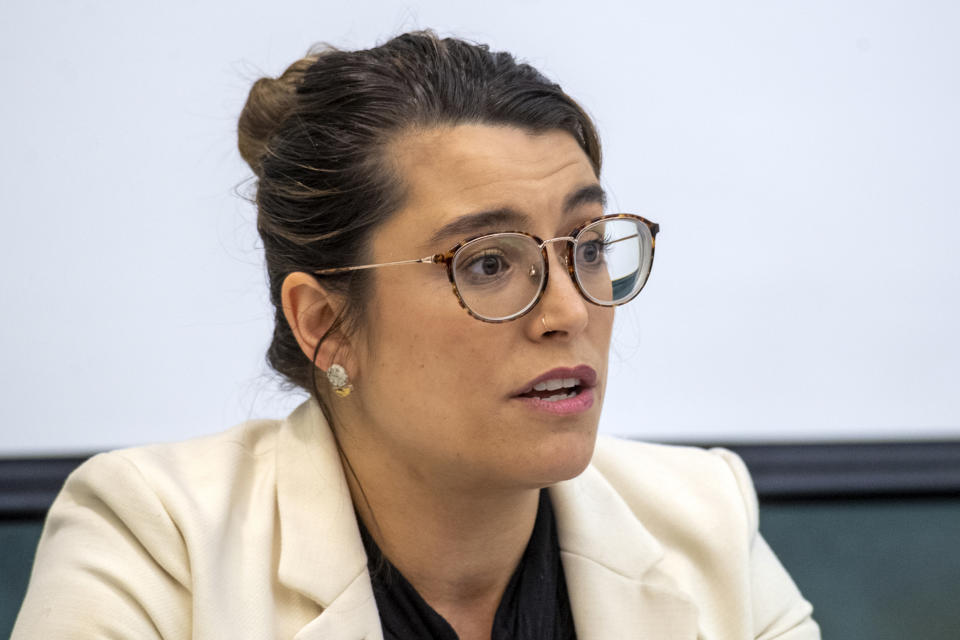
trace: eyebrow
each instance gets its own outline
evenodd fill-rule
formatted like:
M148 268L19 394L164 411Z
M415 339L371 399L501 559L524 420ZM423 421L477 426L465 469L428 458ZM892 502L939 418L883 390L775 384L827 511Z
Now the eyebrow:
M569 195L564 202L563 210L564 214L568 214L577 208L585 204L599 204L605 207L607 202L606 193L599 184L592 184L581 188Z
M444 225L431 236L430 243L436 243L445 238L474 235L497 227L501 228L520 229L527 225L530 220L528 216L514 209L506 207L484 211L463 215Z
M472 213L461 216L444 225L431 236L430 243L435 244L444 239L474 235L496 228L522 229L530 224L530 216L510 207L502 207L496 209ZM562 210L564 215L568 215L585 204L595 204L606 205L606 193L599 184L592 184L576 190L565 198Z

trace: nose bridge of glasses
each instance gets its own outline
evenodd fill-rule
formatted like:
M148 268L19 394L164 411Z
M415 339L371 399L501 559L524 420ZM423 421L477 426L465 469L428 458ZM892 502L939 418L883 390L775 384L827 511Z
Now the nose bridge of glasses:
M568 246L572 245L576 242L576 238L569 236L563 236L545 240L539 245L541 250L545 249L549 245L560 242L564 243ZM569 254L560 247L555 247L555 251L558 258L564 266L569 268Z

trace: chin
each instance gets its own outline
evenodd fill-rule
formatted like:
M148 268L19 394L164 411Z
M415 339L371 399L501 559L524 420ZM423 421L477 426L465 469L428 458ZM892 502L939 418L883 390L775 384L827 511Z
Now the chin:
M537 459L531 466L535 464L540 476L537 486L542 487L549 486L578 476L586 469L592 458L596 441L597 431L595 425L593 429L581 431L569 431L554 435L538 452Z

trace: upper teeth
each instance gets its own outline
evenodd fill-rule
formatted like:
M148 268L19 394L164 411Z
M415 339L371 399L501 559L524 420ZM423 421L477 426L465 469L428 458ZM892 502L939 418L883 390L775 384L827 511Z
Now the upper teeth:
M574 378L565 378L561 379L550 379L536 384L533 388L536 391L545 391L554 390L562 388L570 388L578 386L581 384L580 379Z

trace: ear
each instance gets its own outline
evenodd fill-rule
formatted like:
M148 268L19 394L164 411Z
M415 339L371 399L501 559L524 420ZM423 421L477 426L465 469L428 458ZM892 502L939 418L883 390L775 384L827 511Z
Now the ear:
M284 315L302 351L316 366L325 371L334 363L338 363L345 367L352 378L357 374L352 352L345 338L338 330L324 337L331 327L342 307L342 301L338 296L328 293L312 275L302 272L295 272L286 276L282 284L281 297ZM316 349L320 342L319 353Z

